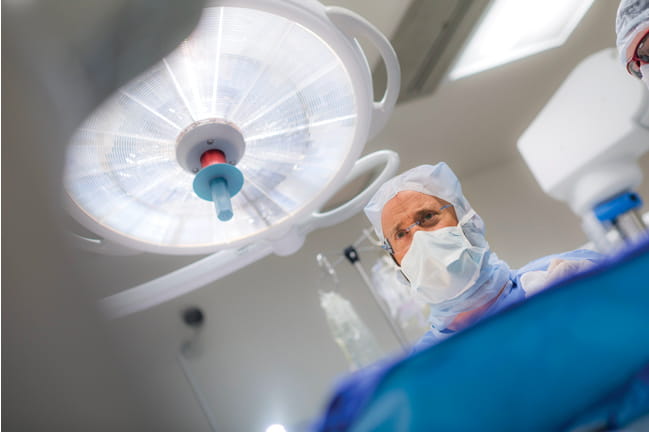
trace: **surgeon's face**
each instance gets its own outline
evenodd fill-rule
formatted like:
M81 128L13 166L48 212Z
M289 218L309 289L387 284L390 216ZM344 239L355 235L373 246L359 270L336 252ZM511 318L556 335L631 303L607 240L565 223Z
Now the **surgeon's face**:
M394 251L394 257L399 265L411 245L414 233L419 230L431 231L446 227L454 226L459 223L454 209L451 205L445 209L441 210L442 207L451 203L437 197L414 191L407 190L400 192L387 202L382 211L381 220L383 233Z

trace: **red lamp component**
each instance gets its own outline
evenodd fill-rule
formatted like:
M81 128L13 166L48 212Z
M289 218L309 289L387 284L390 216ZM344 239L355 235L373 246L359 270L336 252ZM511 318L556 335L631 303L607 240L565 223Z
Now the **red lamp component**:
M218 164L222 164L226 163L226 157L224 153L219 150L214 149L206 151L202 154L200 159L201 167L204 168L211 165Z

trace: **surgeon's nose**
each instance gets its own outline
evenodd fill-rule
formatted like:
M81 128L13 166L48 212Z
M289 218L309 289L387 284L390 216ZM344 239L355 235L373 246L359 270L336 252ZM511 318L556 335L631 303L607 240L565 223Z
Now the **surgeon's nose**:
M417 231L424 230L418 223L410 228L409 233L410 242L412 242L412 239Z
M410 229L407 234L407 238L405 240L404 250L407 252L407 251L410 247L411 246L414 239L415 233L422 229L419 225L416 225L411 228Z

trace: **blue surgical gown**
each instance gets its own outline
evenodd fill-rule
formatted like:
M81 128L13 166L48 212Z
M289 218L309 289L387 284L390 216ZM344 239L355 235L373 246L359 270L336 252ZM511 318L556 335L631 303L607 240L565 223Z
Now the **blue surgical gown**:
M523 289L521 282L521 277L526 273L532 271L546 271L548 267L553 259L572 260L576 261L581 260L589 260L598 265L603 261L605 256L599 253L590 250L582 249L578 249L573 251L550 255L534 260L523 267L519 269L510 271L510 282L506 287L504 292L499 296L498 300L488 308L480 319L488 317L526 298L526 293ZM437 343L456 333L456 331L445 329L439 330L432 328L413 346L412 353L417 352Z
M448 365L447 358L439 359L428 356L408 356L401 358L384 360L350 375L338 384L336 392L330 401L324 416L315 423L314 430L325 431L341 431L350 429L373 398L380 383L392 378L396 371L421 371L421 363L430 359L438 361L431 366L435 373L435 365L446 370L454 368L454 364ZM582 429L586 426L604 425L604 428L618 428L640 415L649 413L649 363L624 386L620 386L611 396L588 408L582 408L582 416L575 419L568 427L572 429ZM601 297L610 296L610 291L617 289L617 284L612 287L608 277L612 274L614 278L624 276L626 261L633 260L632 266L643 266L644 258L649 252L649 241L645 245L606 264L593 271L588 272L589 276L571 280L572 291L565 287L565 281L560 283L564 285L563 291L555 292L565 298L573 297L573 293L580 295L583 291L582 282L593 280L593 276L604 275L601 285L606 286L606 290L600 292L593 307L602 309ZM589 251L580 250L549 256L534 261L519 270L512 272L511 285L506 297L487 313L493 314L515 304L517 299L524 299L525 296L521 288L520 277L527 272L537 270L546 270L551 260L555 258L570 260L591 260L595 262L608 262L602 255ZM457 341L470 343L475 347L476 337L493 336L494 325L486 328L482 327L483 334L474 332L466 335L471 338ZM592 319L587 314L573 325L574 338L584 338L583 332L578 327ZM430 421L439 419L433 415L429 406L424 412L417 412L417 420ZM556 297L539 296L539 301L532 310L537 311L540 304L544 307L551 304ZM446 356L454 354L463 346L455 344L447 347ZM629 315L630 322L638 319L638 309L643 308L639 304ZM515 323L519 319L520 314L510 314L504 322ZM561 372L562 364L551 364L545 369L550 371L554 368ZM561 355L547 357L553 360L561 359ZM450 415L461 413L461 409L456 409ZM512 309L511 313L520 313L519 308ZM572 413L576 413L577 406L569 409ZM560 311L555 308L554 313L561 316ZM583 343L593 343L588 337ZM446 389L442 396L447 395L450 390ZM503 324L502 320L491 325ZM394 417L404 413L393 413ZM420 355L432 354L428 351ZM458 421L457 425L467 424ZM513 413L504 417L517 415ZM507 395L512 394L499 390ZM536 425L533 421L528 425ZM617 311L614 305L611 309ZM411 387L406 389L413 392ZM634 279L628 276L627 280ZM409 384L416 385L415 381ZM553 417L552 422L557 422Z

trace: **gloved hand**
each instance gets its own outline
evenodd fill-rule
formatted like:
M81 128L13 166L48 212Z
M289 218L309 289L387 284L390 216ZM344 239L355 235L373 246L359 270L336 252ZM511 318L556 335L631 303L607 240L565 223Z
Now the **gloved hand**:
M554 282L570 275L576 274L594 266L594 263L585 259L577 260L555 259L550 262L547 271L531 271L526 273L521 276L521 286L528 296L547 287Z
M546 286L562 278L579 273L594 266L594 263L586 259L576 260L555 259L551 261L547 271Z

